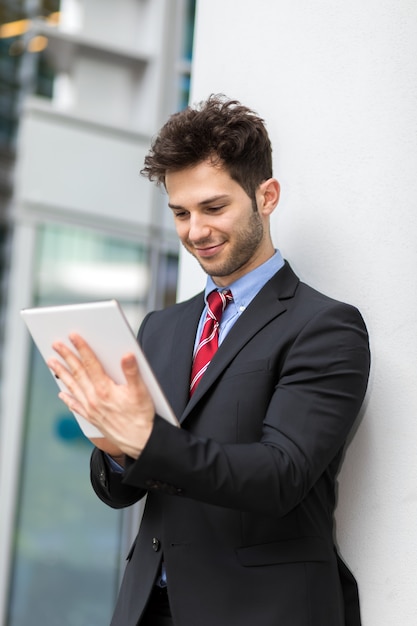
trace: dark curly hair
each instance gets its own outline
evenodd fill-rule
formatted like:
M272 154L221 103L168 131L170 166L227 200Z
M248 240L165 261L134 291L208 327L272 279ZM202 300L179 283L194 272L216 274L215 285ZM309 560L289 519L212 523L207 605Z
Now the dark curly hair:
M220 94L213 94L205 101L201 102L194 108L190 106L170 117L153 141L149 152L145 159L141 174L160 185L165 185L165 178L167 171L177 171L209 159L224 166L231 176L246 192L253 201L257 187L265 180L272 177L272 152L271 143L263 121L256 113L236 100L231 100Z

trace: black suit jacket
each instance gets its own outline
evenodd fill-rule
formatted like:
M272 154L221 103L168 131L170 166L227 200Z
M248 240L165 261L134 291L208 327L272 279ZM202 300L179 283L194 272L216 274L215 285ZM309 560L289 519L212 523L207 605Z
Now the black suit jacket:
M100 498L113 507L127 506L148 493L141 529L128 557L128 563L111 626L136 626L155 580L163 553L174 624L181 626L360 626L359 605L355 580L335 551L333 533L335 485L345 442L360 409L366 389L369 367L368 333L356 308L330 299L300 282L287 263L262 289L228 333L191 399L187 399L196 328L204 305L203 294L159 312L149 314L140 328L139 340L183 428L175 428L157 416L150 439L138 460L130 460L124 477L111 471L103 454L95 450L92 456L92 483Z

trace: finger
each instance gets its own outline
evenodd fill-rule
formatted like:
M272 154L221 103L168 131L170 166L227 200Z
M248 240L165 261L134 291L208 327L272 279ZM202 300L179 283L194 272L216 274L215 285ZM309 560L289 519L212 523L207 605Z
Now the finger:
M62 342L55 342L52 347L61 358L62 358L66 365L70 375L75 382L87 392L87 391L91 390L92 386L90 373L87 368L91 367L88 361L84 362L81 358L81 355L77 354ZM67 381L72 382L66 373L64 382ZM68 385L68 386L72 392L72 387ZM103 376L103 371L100 375Z
M71 342L77 351L78 355L83 367L88 374L92 381L106 376L104 368L94 352L86 341L81 336L76 333L73 333L68 336Z
M59 355L68 367L67 368L71 373L81 368L82 366L79 356L69 347L64 343L59 341L55 341L52 345L53 350Z
M57 358L52 357L47 360L47 365L54 375L58 379L67 386L73 377L69 369L61 362Z
M83 405L80 401L70 394L62 391L58 395L59 399L66 405L69 410L78 414L86 418L87 418L87 414Z
M85 401L85 394L82 388L76 381L72 374L67 368L67 367L58 360L54 358L50 358L47 362L48 367L49 367L57 379L65 386L68 391L68 395L74 398L77 397L81 401Z
M48 360L48 365L52 370L57 378L62 382L70 393L81 401L85 401L86 396L91 388L91 384L83 368L81 363L74 353L66 346L59 342L53 343L53 348L59 356L63 359L64 363L56 359L52 358Z
M46 361L48 368L52 371L56 378L60 379L63 375L64 377L66 373L69 374L69 372L67 368L59 361L56 358L52 357Z
M140 371L138 363L134 355L129 353L123 356L121 363L122 370L126 379L128 393L131 400L135 405L137 411L139 406L141 411L148 410L151 417L153 418L155 411L154 403L148 388L144 381Z
M127 383L131 387L140 387L142 382L138 365L137 361L134 355L129 353L122 357L121 362L121 367Z

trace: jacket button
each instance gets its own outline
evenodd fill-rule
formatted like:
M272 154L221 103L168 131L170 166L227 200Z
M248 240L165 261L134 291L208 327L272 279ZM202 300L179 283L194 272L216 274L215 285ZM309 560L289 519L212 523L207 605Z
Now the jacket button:
M99 480L101 484L104 488L107 488L107 477L105 472L102 468L99 474Z
M152 540L152 548L155 552L159 551L160 547L160 541L158 538L154 537Z

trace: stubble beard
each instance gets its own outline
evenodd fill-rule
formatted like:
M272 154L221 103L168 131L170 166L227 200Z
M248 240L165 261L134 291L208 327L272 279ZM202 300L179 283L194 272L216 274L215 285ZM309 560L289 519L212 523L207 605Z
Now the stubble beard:
M258 211L253 211L247 224L242 228L234 233L234 242L229 251L227 258L217 264L208 262L207 263L196 257L192 247L189 243L185 244L186 249L194 256L203 270L211 276L220 277L228 276L233 274L243 267L254 255L264 237L264 227Z

